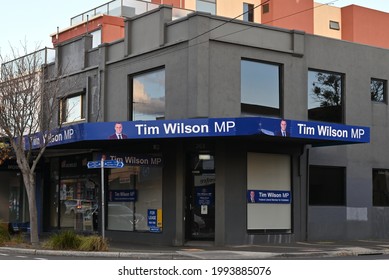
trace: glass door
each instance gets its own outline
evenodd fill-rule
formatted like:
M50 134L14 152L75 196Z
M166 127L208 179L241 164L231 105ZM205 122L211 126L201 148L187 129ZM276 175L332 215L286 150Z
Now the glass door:
M215 230L215 178L214 157L210 154L193 154L188 157L187 173L186 200L186 240L214 240Z

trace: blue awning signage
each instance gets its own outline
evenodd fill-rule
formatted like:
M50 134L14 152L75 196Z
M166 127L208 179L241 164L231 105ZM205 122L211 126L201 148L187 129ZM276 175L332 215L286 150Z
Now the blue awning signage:
M212 118L173 120L139 121L133 121L121 122L123 129L123 139L177 138L235 136L246 136L261 135L279 137L286 137L298 139L308 139L334 142L353 143L369 143L370 139L370 128L367 127L328 123L292 120L283 120L275 118L257 117L243 117L241 118ZM114 133L115 122L99 122L95 123L85 123L64 127L56 132L52 132L49 146L71 143L79 141L104 140L115 141L126 141L121 139L112 139L112 133ZM43 139L42 134L38 134L31 137L33 148L38 147L43 143ZM27 149L29 141L25 141ZM283 127L284 131L280 132Z

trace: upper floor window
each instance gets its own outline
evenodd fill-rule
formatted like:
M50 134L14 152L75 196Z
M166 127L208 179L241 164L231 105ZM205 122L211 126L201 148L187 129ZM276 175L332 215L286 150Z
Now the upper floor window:
M198 11L210 13L214 15L215 13L216 15L216 0L196 0L196 10Z
M371 81L370 85L371 99L372 101L385 103L386 101L387 82L385 80L375 79L372 78Z
M335 21L329 21L329 28L335 30L340 30L340 26L339 22Z
M83 94L78 94L76 95L72 95L61 99L60 104L60 120L62 123L66 123L79 121L85 119L85 95Z
M92 48L96 48L97 47L102 43L102 36L101 29L99 29L90 33L92 36Z
M132 111L132 116L131 118L133 121L138 120L153 120L160 119L164 118L165 112L165 69L159 69L147 72L146 72L132 76L132 101L131 105Z
M331 72L310 70L308 73L308 118L311 120L339 123L343 123L343 74Z
M270 10L270 6L268 2L266 5L265 3L262 7L262 13L264 14L269 12Z
M269 63L245 60L241 60L241 115L251 116L260 115L280 116L280 98L281 92L280 87L281 65Z
M246 21L250 22L254 22L254 5L252 4L247 3L243 3L243 20Z

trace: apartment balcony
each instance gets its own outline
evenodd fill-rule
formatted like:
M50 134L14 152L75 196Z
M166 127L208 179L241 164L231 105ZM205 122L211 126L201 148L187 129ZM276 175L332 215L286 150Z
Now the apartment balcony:
M75 16L71 18L70 22L70 26L74 26L84 22L88 21L97 16L102 15L107 15L119 17L132 17L149 11L157 8L160 6L149 1L135 0L114 0L102 5ZM185 9L175 8L173 6L173 20L184 17L190 13L195 11Z

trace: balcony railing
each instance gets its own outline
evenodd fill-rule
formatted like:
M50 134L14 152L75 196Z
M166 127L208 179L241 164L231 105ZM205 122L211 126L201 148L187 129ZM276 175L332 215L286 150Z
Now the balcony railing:
M91 19L96 16L102 14L121 17L132 17L136 15L139 15L148 11L158 8L159 4L150 3L149 1L135 0L114 0L107 3L87 11L71 18L70 23L71 26L77 25L81 23ZM178 9L180 8L173 8L173 20L183 17L192 12L192 10Z
M20 70L23 66L28 68L29 66L36 67L35 71L39 71L41 66L55 61L55 49L46 47L36 51L17 58L3 63L1 65L1 69L0 74L6 75L5 73L11 74L11 73L20 75L22 74ZM32 69L28 69L31 71Z

